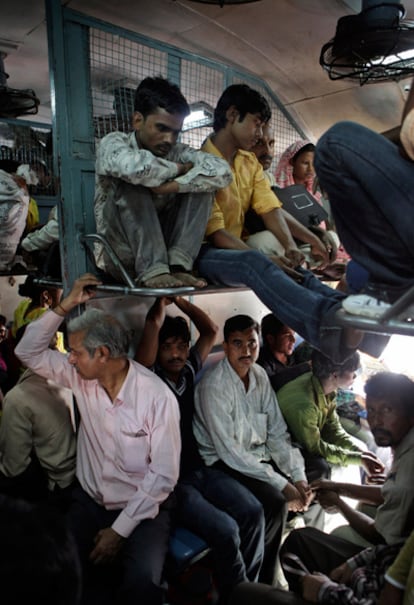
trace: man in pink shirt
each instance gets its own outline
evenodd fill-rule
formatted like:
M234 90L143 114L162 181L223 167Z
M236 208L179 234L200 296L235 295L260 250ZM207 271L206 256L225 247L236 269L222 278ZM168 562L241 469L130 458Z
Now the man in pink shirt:
M80 485L75 489L69 515L69 521L76 540L84 571L83 604L114 602L116 585L116 601L124 605L141 602L150 605L163 603L162 571L168 546L171 500L169 496L177 482L181 449L178 406L175 397L164 383L150 371L127 357L129 341L127 332L117 320L97 309L90 309L68 323L69 357L48 348L48 343L67 313L94 296L94 289L100 282L92 274L86 274L75 281L71 291L61 303L29 326L15 351L23 363L37 373L71 389L75 396L81 417L77 449L77 478Z

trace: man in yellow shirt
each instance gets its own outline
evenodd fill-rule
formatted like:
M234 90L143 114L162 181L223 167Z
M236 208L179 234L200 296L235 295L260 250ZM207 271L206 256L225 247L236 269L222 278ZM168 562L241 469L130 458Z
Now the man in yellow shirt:
M199 272L210 281L231 286L245 285L251 288L267 307L283 321L314 346L339 361L349 356L357 345L361 348L360 340L356 343L349 340L350 334L335 326L335 314L345 295L322 284L309 272L299 267L304 257L297 248L281 208L281 203L272 191L264 175L262 167L253 153L249 151L263 135L263 128L271 116L270 108L265 98L247 85L237 84L227 88L220 98L214 112L214 134L204 142L203 150L225 159L230 165L233 175L233 182L216 193L212 213L208 222L206 234L208 242L201 250L198 261ZM278 239L283 248L284 255L268 256L249 247L244 229L245 217L248 209L253 209L262 219L266 229ZM328 252L315 236L314 255L320 257L324 263L328 262ZM293 232L293 236L301 238L298 232Z

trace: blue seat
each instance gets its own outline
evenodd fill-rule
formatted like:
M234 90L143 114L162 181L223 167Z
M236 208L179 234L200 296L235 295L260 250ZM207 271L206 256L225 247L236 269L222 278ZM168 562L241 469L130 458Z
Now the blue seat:
M210 552L210 548L205 541L185 528L180 527L176 527L172 532L169 543L169 549L167 563L167 567L169 572L174 574L179 573L205 556Z

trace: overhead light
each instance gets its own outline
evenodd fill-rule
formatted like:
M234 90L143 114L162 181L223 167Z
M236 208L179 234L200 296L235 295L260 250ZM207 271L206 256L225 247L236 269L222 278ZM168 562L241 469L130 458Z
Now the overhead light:
M381 64L384 65L391 65L398 61L407 61L414 58L414 49L410 49L402 52L397 55L391 55L384 57L377 58L372 60L373 65L377 65Z
M346 78L356 80L362 85L366 83L400 79L405 78L414 73L414 21L404 21L405 13L405 7L395 0L383 3L378 0L363 0L362 5L363 9L359 14L343 17L338 20L335 37L323 46L320 55L320 65L328 72L330 79L334 80Z
M214 109L207 103L203 101L201 101L190 104L191 113L184 119L182 131L184 132L196 128L207 127L212 126L213 122L214 114Z

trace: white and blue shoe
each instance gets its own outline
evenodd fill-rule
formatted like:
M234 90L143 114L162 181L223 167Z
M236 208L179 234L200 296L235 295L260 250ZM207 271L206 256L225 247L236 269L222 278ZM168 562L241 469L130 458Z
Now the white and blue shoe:
M369 318L376 319L382 316L386 310L390 308L391 304L388 303L366 294L359 294L357 295L351 295L344 299L342 303L343 309L349 314L361 316Z

